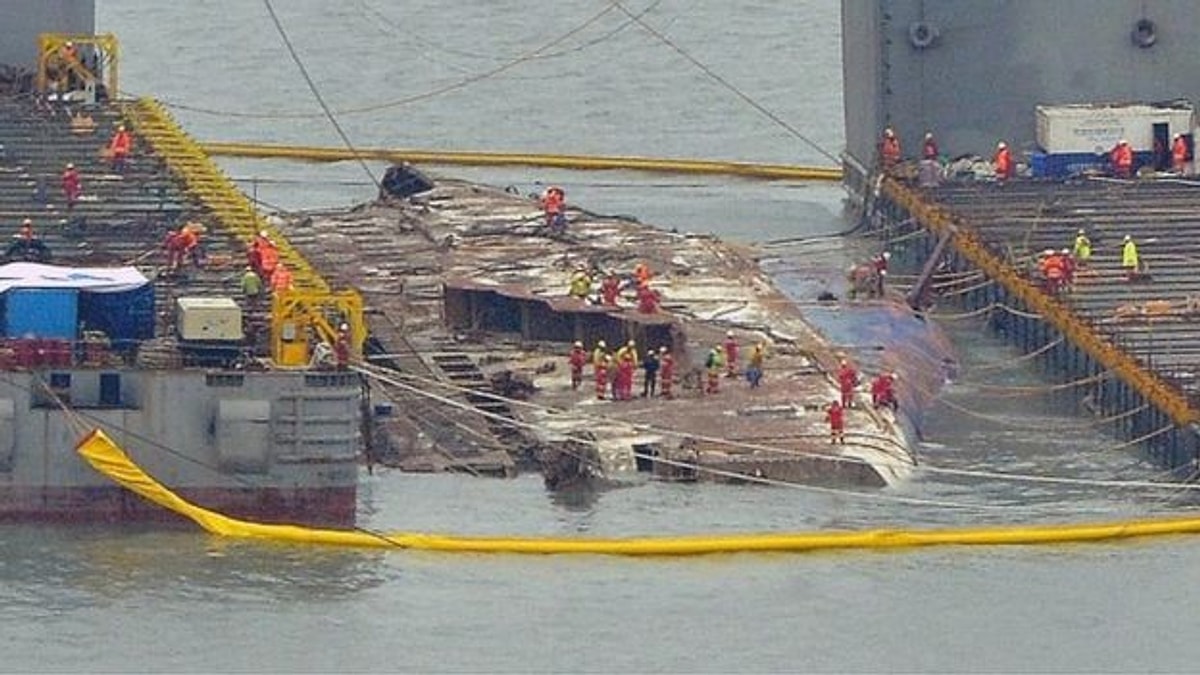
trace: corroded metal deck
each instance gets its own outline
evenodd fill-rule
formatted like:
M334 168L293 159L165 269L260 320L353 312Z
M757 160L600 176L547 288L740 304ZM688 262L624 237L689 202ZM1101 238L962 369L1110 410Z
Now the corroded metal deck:
M1098 381L1085 396L1103 412L1118 413L1145 406L1146 413L1130 415L1122 429L1128 437L1147 439L1153 454L1170 467L1191 466L1197 459L1195 423L1200 417L1200 320L1195 299L1200 298L1200 277L1195 270L1200 258L1200 183L1167 177L1121 181L1089 177L1070 181L1017 180L1004 184L988 181L949 182L925 191L893 178L884 181L883 236L896 240L902 259L916 264L931 253L936 238L950 236L951 250L942 264L950 271L979 270L992 280L961 294L963 305L971 310L994 306L990 324L1027 350L1046 349L1046 367L1073 379L1096 377ZM1078 230L1085 230L1095 249L1089 265L1077 273L1073 287L1054 296L1044 292L1037 279L1035 260L1039 251L1071 248ZM1121 245L1126 234L1135 239L1149 278L1128 282L1121 266ZM912 239L914 228L924 228L929 237Z

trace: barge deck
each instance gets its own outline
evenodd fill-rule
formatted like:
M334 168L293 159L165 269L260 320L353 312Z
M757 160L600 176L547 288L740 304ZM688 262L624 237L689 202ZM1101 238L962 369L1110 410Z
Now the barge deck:
M1167 176L1127 180L1087 177L1063 181L1016 179L1003 184L984 180L947 182L933 188L920 188L900 178L883 180L876 232L892 249L898 261L918 270L933 254L942 273L967 281L961 284L942 284L947 300L965 310L988 315L991 327L1028 353L1036 352L1046 371L1069 381L1088 383L1077 388L1077 398L1096 416L1119 416L1119 434L1145 443L1151 457L1182 475L1194 470L1200 457L1197 422L1200 418L1200 278L1194 273L1200 249L1200 183ZM1077 271L1072 287L1053 294L1043 290L1036 272L1036 257L1043 250L1071 248L1080 229L1090 238L1094 252L1087 266ZM1137 244L1146 273L1134 281L1127 281L1121 258L1122 242L1128 234ZM949 244L940 255L934 253L944 236ZM962 276L973 270L980 276Z

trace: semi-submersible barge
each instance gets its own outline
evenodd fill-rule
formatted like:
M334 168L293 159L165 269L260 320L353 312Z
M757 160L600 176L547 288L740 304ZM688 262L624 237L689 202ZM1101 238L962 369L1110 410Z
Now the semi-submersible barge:
M239 293L248 242L267 226L229 183L187 146L187 142L152 103L98 101L105 87L115 92L115 41L109 36L42 35L40 90L54 92L45 81L74 68L60 58L67 42L107 77L71 71L74 93L9 95L0 99L0 236L19 236L18 227L27 218L53 265L18 263L0 267L3 342L0 346L0 519L131 520L164 518L163 513L103 479L75 457L72 448L83 427L103 427L143 463L197 502L254 519L352 525L357 507L358 468L363 446L363 387L358 374L310 366L310 347L318 341L334 342L341 324L349 325L353 349L360 349L365 332L356 293L331 291L276 231L266 233L276 241L282 262L293 270L294 288L274 294L273 303L246 300ZM163 269L164 239L188 223L200 223L207 262L172 275ZM100 152L123 123L136 133L132 151L120 173ZM82 195L69 209L58 179L70 163L81 176Z
M1104 424L1133 441L1143 442L1163 465L1190 475L1200 460L1200 401L1196 379L1200 369L1200 333L1195 266L1200 249L1200 194L1194 174L1195 119L1190 110L1200 98L1199 44L1192 29L1200 23L1200 5L1189 1L1077 0L1003 2L995 0L845 0L842 5L846 126L845 181L875 232L894 246L898 262L917 270L979 273L970 283L945 288L966 310L984 312L997 332L1037 357L1049 372L1079 386L1065 388ZM913 164L889 177L879 176L879 137L885 127L894 128L909 158L919 156L922 136L931 130L948 158L990 157L999 140L1006 142L1026 169L1004 185L972 172L922 187ZM1080 231L1091 239L1095 254L1068 291L1045 293L1033 268L1039 252L1069 248ZM1106 153L1123 139L1136 150L1135 177L1115 179ZM1122 267L1121 248L1126 235L1135 241L1146 269L1131 283ZM1188 150L1185 167L1173 167L1169 151L1177 133Z

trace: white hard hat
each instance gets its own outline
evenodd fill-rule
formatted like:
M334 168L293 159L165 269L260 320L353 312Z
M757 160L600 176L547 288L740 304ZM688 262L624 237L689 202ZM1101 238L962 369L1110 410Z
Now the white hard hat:
M1007 146L1005 142L1001 141L997 143L997 148L1002 149L1006 148Z
M603 340L599 340L596 347L603 348L607 346L605 341Z
M726 333L726 337L731 338L733 337L733 332L731 331L727 331Z
M891 255L889 251L885 251L882 253L882 257L886 260L886 259L890 259Z
M573 345L575 347L582 347L583 345L581 341L575 341Z
M1127 235L1124 236L1124 241L1131 241L1131 236L1127 234Z

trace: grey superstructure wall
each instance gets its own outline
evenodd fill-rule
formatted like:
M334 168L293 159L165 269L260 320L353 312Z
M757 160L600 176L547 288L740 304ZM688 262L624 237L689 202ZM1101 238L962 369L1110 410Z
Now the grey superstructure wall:
M40 33L49 32L91 34L95 33L95 0L0 0L0 64L18 65L33 69L37 60L37 38Z
M1033 149L1035 136L1034 105L1043 104L1200 99L1200 3L1195 0L880 0L842 0L845 120L848 155L868 166L874 165L880 129L890 124L900 136L906 155L914 154L927 128L937 135L943 153L955 156L971 152L988 157L1001 138L1023 152ZM1154 46L1138 47L1132 37L1137 22L1144 18L1154 23ZM922 23L938 36L924 49L913 46L913 26Z

